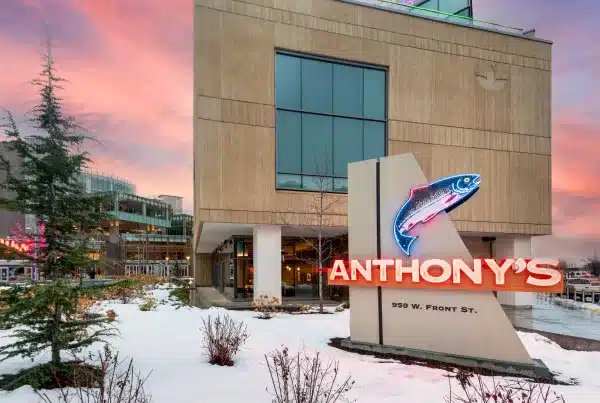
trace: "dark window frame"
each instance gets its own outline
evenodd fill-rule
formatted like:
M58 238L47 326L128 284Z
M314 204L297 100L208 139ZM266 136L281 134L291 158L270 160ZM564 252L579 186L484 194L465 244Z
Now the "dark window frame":
M366 69L383 71L385 80L384 87L384 119L379 119L342 115L331 113L332 114L309 111L298 110L293 108L277 107L276 96L276 74L273 75L273 85L275 97L275 158L274 162L275 168L275 187L276 191L294 192L309 192L313 193L321 190L312 189L280 187L277 184L277 178L278 174L300 176L301 178L318 176L328 178L333 178L333 183L336 179L345 180L349 178L330 175L312 175L303 173L279 172L277 165L278 156L277 123L277 111L281 110L284 111L303 114L309 114L334 118L341 118L382 123L384 124L384 151L383 156L388 156L389 150L389 117L388 113L389 99L389 66L377 64L358 62L353 60L323 56L316 54L295 51L276 47L273 62L273 71L276 72L276 63L277 55L284 55L309 60L321 61L340 65L344 65ZM347 194L347 190L343 191L337 191L333 189L330 191L325 191L325 193L338 194ZM300 159L302 159L302 150L300 150Z

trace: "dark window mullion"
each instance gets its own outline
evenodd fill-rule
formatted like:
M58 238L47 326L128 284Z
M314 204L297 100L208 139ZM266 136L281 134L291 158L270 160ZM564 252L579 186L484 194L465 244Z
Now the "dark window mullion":
M299 112L305 114L310 114L324 116L342 118L358 120L365 121L382 122L386 122L386 119L380 119L364 117L348 116L344 115L340 115L327 113L310 111L299 110L291 108L287 108L283 107L284 108L277 108L277 110L292 112Z

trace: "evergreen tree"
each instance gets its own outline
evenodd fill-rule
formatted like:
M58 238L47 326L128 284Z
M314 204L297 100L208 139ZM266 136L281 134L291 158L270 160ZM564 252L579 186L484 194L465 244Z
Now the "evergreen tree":
M175 262L172 271L172 276L178 278L182 277L182 270L178 262L176 260Z
M6 171L6 181L2 186L16 197L0 198L0 207L26 214L32 214L44 224L45 246L38 248L38 262L46 273L53 278L57 278L78 268L89 265L87 244L91 233L101 221L109 218L102 208L106 200L104 196L87 195L79 179L82 171L90 160L87 152L81 150L84 143L89 137L73 118L64 113L57 90L61 89L60 84L64 80L56 76L53 59L49 50L44 57L43 69L39 78L30 82L39 89L40 101L33 109L29 121L38 134L25 137L21 136L13 116L9 112L4 126L9 149L17 152L23 161L19 174L12 173L9 162L2 156L0 168Z
M14 196L0 199L0 207L26 214L33 214L44 226L44 244L37 247L36 256L28 258L37 262L39 268L55 281L49 284L35 284L30 287L16 287L10 291L9 310L0 313L0 328L13 328L16 341L0 347L0 362L12 356L25 356L32 357L47 347L52 351L51 362L55 366L61 363L60 351L76 351L111 334L103 320L87 320L76 315L79 298L84 290L76 287L74 283L60 279L65 275L90 266L88 240L101 221L110 218L102 207L106 200L104 196L88 195L80 183L80 176L89 160L88 154L81 149L89 136L77 124L74 118L64 112L61 99L57 93L63 80L56 75L53 59L49 47L44 57L40 77L31 82L38 90L39 102L33 109L28 120L37 134L25 137L21 135L13 116L9 113L4 126L9 148L17 152L22 159L22 165L18 175L11 171L9 162L0 156L1 161L0 168L6 171L6 179L2 186Z

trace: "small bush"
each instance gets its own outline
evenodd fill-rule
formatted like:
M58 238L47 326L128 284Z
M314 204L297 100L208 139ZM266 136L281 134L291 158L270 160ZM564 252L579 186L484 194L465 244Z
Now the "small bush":
M91 298L79 298L78 302L77 311L77 316L85 320L95 318L101 316L100 312L100 307L95 299Z
M109 322L114 322L112 321L116 320L117 315L115 311L111 309L106 312L106 315Z
M277 307L280 303L279 299L275 297L269 299L267 295L260 295L259 297L254 299L253 304L254 311L258 313L257 318L262 319L270 319L275 316L275 314L277 311Z
M103 352L99 352L95 355L89 354L89 361L99 362L99 366L94 373L86 372L75 372L68 385L59 383L58 403L150 403L152 399L150 394L145 391L144 386L149 374L144 377L135 370L132 359L128 360L119 360L119 354L114 352L106 345ZM46 393L36 392L42 401L48 403L57 402L56 398L50 398Z
M541 384L531 380L523 379L503 379L499 382L492 378L491 385L486 384L481 375L477 375L464 371L458 371L455 377L459 384L460 388L458 393L452 391L451 379L449 382L449 393L445 398L445 402L450 403L566 403L565 399L552 390L549 385Z
M342 307L345 309L350 309L350 302L348 299L346 302L345 300L342 304Z
M289 354L287 347L281 349L265 355L265 357L273 388L273 403L325 403L348 402L346 395L354 386L354 382L349 375L345 379L338 380L339 370L339 363L335 361L324 362L318 353L311 358L305 353L298 353L293 356Z
M175 288L169 292L169 297L175 298L175 299L179 300L180 303L184 305L189 305L189 290L182 288Z
M151 311L157 308L157 303L156 299L152 298L148 298L141 306L140 304L140 311Z
M226 314L222 317L219 315L214 319L209 315L207 319L202 318L203 326L201 329L203 336L203 346L209 358L209 363L224 366L232 366L234 363L233 358L248 339L247 328L242 321L236 321Z

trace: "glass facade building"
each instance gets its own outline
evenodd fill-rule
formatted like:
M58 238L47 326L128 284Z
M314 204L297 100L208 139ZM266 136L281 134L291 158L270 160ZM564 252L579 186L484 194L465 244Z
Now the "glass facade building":
M347 163L384 156L386 152L386 89L387 73L385 68L331 60L284 52L277 52L275 70L277 166L276 185L277 189L310 190L322 190L347 193Z
M93 173L91 172L83 172L80 176L80 182L84 187L87 193L92 193L114 191L124 193L135 194L136 192L135 186L126 180L109 175Z

